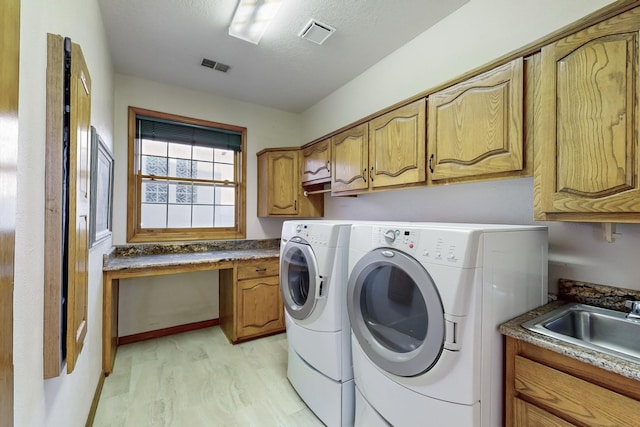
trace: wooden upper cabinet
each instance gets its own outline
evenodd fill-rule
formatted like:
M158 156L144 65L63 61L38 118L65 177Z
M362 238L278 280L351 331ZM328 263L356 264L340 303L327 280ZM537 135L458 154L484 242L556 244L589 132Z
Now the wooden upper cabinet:
M400 185L405 185L426 182L426 143L425 138L426 128L426 100L423 98L419 100L373 119L369 123L369 175L371 188L377 188Z
M333 167L331 189L333 194L339 193L354 194L391 186L408 185L425 182L426 178L425 138L426 102L424 98L410 104L403 106L336 135L332 139L332 163Z
M368 141L369 137L368 124L366 123L354 127L332 137L331 150L333 168L331 179L331 189L332 193L337 193L357 190L361 191L367 189L369 180L368 171Z
M321 194L314 194L307 197L303 195L303 191L300 182L300 175L299 160L300 150L296 148L275 148L261 151L258 155L258 217L275 216L306 217L319 217L323 215L323 206L324 200Z
M542 49L542 63L540 133L536 140L540 145L536 159L535 219L554 219L584 221L637 221L640 217L640 194L638 175L640 154L638 150L638 99L640 66L638 53L640 22L640 8L636 8L572 35Z
M313 144L310 146L302 149L301 159L302 185L309 185L320 184L330 182L331 176L331 141L329 138Z
M428 153L430 173L430 182L463 181L475 177L482 179L497 177L504 177L506 173L522 170L525 166L523 128L524 81L523 74L523 59L519 58L494 69L432 94L428 98Z

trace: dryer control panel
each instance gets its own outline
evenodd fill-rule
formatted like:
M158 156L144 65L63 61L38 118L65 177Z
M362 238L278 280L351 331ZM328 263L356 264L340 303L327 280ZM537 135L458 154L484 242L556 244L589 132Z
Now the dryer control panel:
M469 250L471 242L475 240L474 233L467 230L448 230L436 228L424 229L393 227L374 227L372 235L373 241L373 247L392 247L414 256L419 261L461 267L474 267L475 260L469 259ZM477 243L472 247L477 250Z
M414 255L417 253L419 234L417 230L394 228L376 227L372 234L374 247L384 246L396 248L410 254Z

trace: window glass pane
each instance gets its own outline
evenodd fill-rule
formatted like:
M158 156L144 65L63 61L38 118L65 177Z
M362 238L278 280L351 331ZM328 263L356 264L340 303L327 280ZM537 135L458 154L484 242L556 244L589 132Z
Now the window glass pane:
M234 181L234 166L230 164L226 164L216 163L214 166L214 180L223 180Z
M214 210L213 206L193 206L193 216L192 227L214 227Z
M194 204L203 205L214 205L214 187L210 185L197 185L193 184L194 198Z
M213 161L213 155L214 149L210 147L193 146L193 160L209 161L209 162Z
M151 181L149 182L143 182L142 187L142 191L143 197L142 199L144 203L159 203L166 204L168 200L168 184L161 182L157 182Z
M167 224L169 228L186 228L191 227L191 205L168 205L168 215Z
M142 174L144 175L167 176L167 157L147 156L142 156Z
M235 187L222 187L218 186L215 188L216 194L216 205L228 205L233 206L235 203Z
M170 157L190 159L191 157L191 145L180 144L174 143L168 143L168 156Z
M193 173L197 174L197 171L193 171L194 166L197 170L197 164L194 162L193 164L190 160L169 158L168 160L169 170L169 176L173 177L186 178L191 178Z
M143 203L141 207L141 220L143 228L166 228L166 212L167 206L164 204L147 204Z
M209 162L199 161L194 161L192 165L192 178L212 180L213 178L213 163Z
M234 152L231 150L229 150L215 149L214 153L214 161L220 163L233 163L234 161Z
M230 206L215 206L215 227L235 227L234 211L234 207Z
M141 151L143 155L148 155L161 156L166 157L167 153L167 142L148 140L142 140L141 147Z
M169 204L188 204L197 203L197 195L193 195L193 188L191 184L183 184L169 183Z

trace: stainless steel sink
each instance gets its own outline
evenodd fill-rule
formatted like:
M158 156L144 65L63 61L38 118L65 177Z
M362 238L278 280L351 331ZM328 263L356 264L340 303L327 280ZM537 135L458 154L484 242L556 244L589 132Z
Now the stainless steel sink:
M625 313L583 304L571 303L560 307L523 324L522 326L530 330L564 341L620 357L640 364L640 321L627 319Z

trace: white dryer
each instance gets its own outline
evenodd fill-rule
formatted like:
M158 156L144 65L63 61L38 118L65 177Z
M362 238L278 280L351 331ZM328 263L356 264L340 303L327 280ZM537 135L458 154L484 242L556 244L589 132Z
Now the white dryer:
M356 387L355 426L392 425L397 427L416 426L496 427L502 425L502 338L498 331L498 324L547 302L547 227L523 226L422 223L353 225L351 233L347 303L352 332L353 367Z
M346 305L347 259L351 223L336 221L311 220L307 221L287 221L283 224L280 255L280 282L285 311L286 329L289 348L287 375L290 382L310 409L328 426L351 426L354 419L354 390L350 330Z

